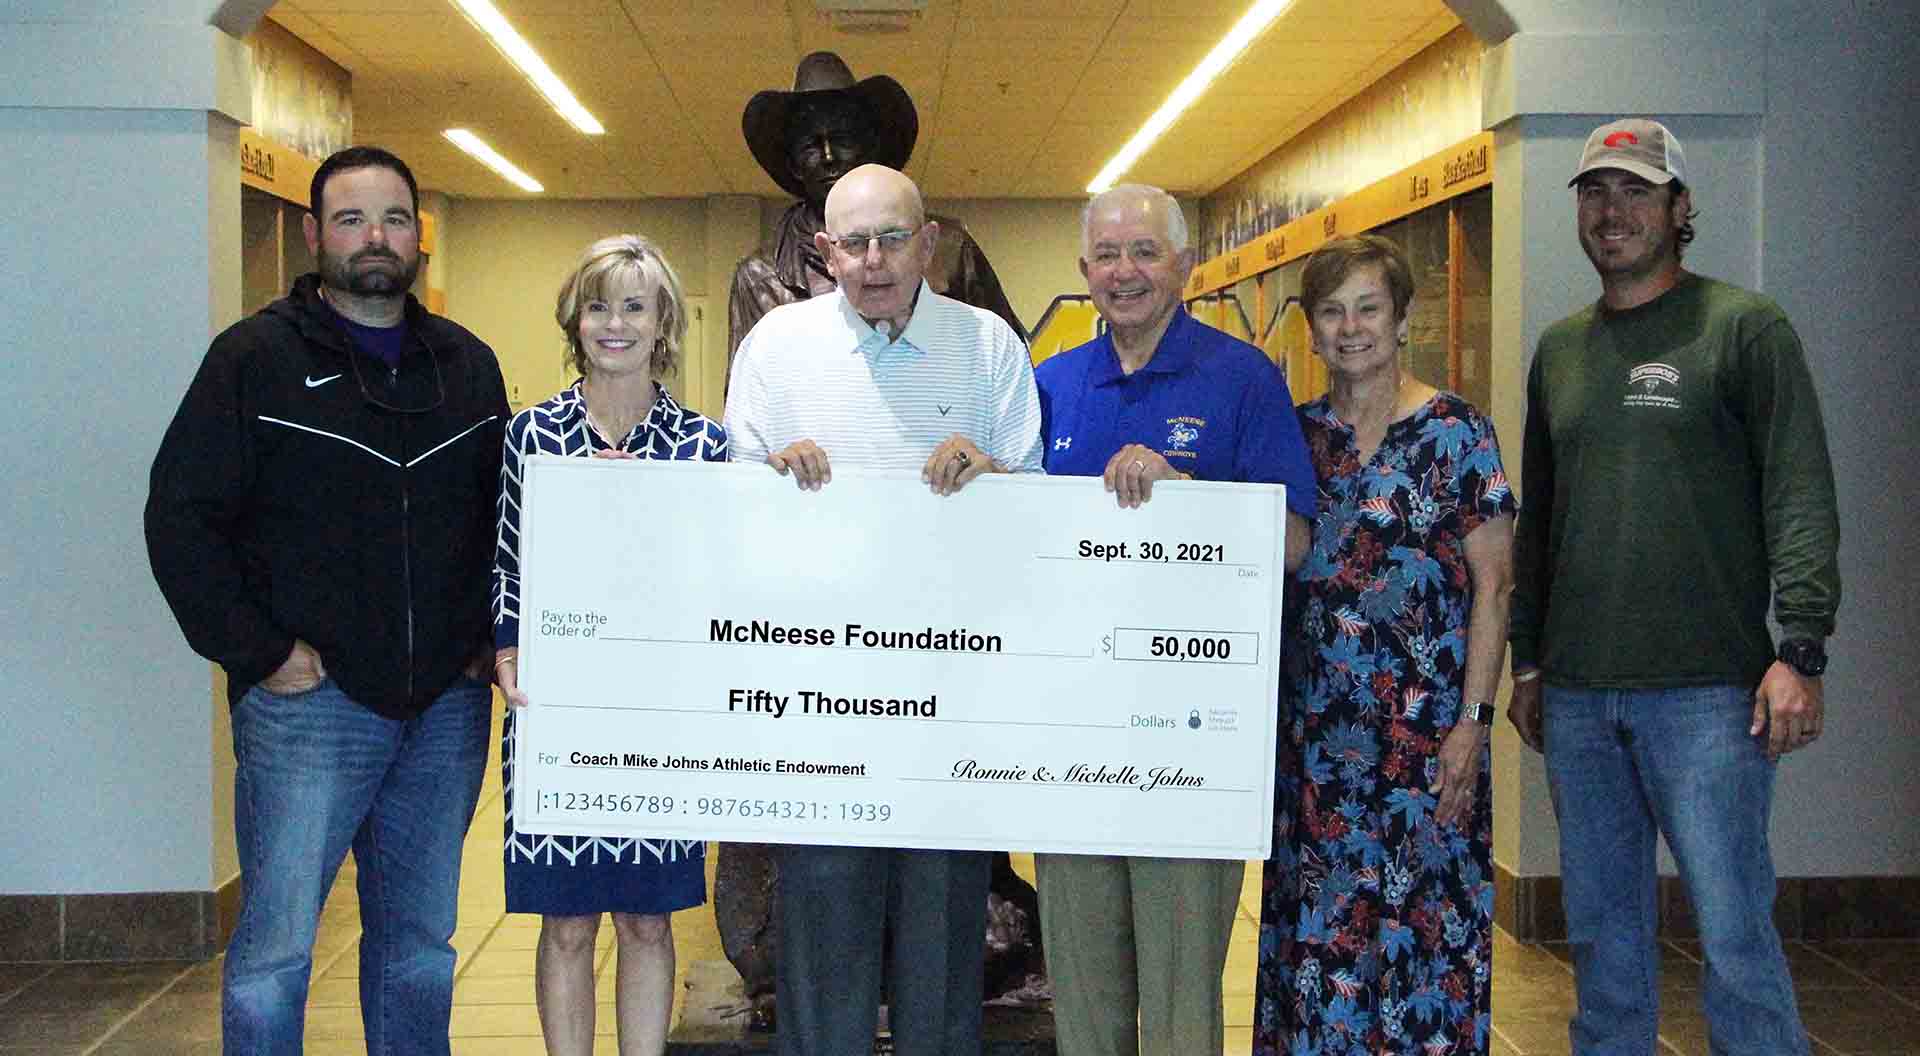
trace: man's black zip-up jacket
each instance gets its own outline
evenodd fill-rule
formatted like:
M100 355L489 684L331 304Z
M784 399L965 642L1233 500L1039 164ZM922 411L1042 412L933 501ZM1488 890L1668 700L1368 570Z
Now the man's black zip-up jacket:
M407 298L408 345L396 368L358 352L337 316L318 296L318 277L300 277L289 294L216 337L163 439L152 468L144 523L153 573L193 650L225 667L234 701L286 661L296 637L312 645L341 691L382 716L404 720L422 712L491 641L489 591L503 435L508 413L503 380L493 352L473 334Z

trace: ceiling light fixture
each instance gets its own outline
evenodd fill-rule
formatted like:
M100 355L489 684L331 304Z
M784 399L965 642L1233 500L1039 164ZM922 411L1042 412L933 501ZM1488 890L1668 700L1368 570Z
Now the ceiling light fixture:
M530 193L540 193L545 190L542 185L509 161L469 130L456 128L444 131L443 135L462 150L511 183Z
M906 32L912 27L914 20L923 16L929 0L814 0L816 9L830 20L834 30L847 33L880 34Z
M522 72L563 118L584 134L597 135L605 133L604 127L577 99L540 56L514 29L489 0L450 0L476 27L485 33L498 50Z
M1182 82L1086 188L1088 194L1098 194L1110 189L1209 86L1290 4L1293 0L1258 0Z

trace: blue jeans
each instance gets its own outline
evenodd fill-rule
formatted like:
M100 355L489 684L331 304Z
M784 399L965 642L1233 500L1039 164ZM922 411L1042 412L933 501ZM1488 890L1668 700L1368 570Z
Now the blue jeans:
M367 1053L447 1056L455 952L449 943L455 924L462 844L477 802L487 757L491 698L487 685L462 677L415 720L387 720L353 701L328 680L308 692L279 697L254 686L232 709L236 761L235 820L244 902L223 969L223 1040L227 1056L301 1054L313 946L322 907L349 845L355 854L361 915L360 990Z
M1768 820L1775 766L1765 755L1763 738L1751 737L1752 692L1739 686L1710 686L1648 691L1574 690L1547 686L1544 701L1545 761L1560 836L1563 900L1575 969L1578 1011L1570 1026L1571 1051L1582 1056L1639 1056L1655 1052L1658 1008L1656 832L1666 835L1697 919L1704 957L1702 988L1712 1053L1750 1056L1808 1053L1808 1043L1797 1013L1792 982L1771 917L1777 890L1768 841Z

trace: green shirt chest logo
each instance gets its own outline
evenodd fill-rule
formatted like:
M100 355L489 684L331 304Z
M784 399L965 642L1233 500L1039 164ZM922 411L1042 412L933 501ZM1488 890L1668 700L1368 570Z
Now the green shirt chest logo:
M1681 409L1680 391L1681 376L1678 370L1668 364L1653 362L1633 366L1628 373L1627 389L1621 404L1627 408L1655 408L1676 411Z

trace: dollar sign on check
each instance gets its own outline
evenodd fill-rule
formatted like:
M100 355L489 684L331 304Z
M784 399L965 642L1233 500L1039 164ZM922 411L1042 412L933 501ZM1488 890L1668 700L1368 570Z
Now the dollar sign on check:
M1111 653L1112 645L1112 637L1109 635L1102 637L1102 645L1104 653Z

